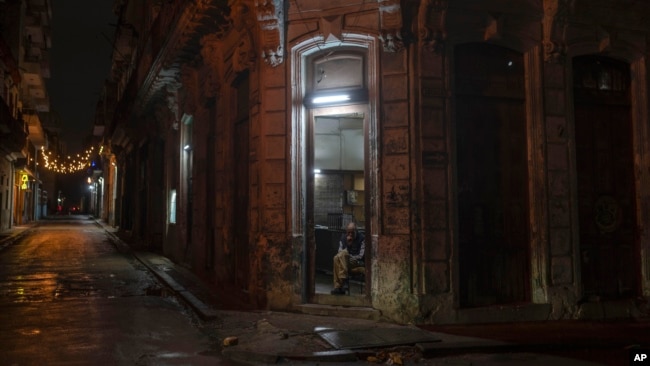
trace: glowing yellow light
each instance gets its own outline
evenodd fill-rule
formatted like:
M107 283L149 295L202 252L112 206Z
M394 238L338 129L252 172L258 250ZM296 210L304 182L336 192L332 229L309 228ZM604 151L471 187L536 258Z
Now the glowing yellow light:
M52 153L50 150L47 154L43 154L44 166L48 169L57 173L61 173L65 174L83 170L89 166L89 162L91 161L92 153L96 148L92 147L83 153L86 155L76 154L76 158L72 158L68 154L67 159L57 158L52 158ZM102 152L103 146L99 148Z

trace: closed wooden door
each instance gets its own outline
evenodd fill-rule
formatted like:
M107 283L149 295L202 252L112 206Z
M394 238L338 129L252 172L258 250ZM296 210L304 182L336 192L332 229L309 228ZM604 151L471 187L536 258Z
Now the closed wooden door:
M528 200L525 120L523 101L467 97L458 101L463 107L457 110L458 183L459 231L460 300L461 306L483 306L527 301L529 297Z
M635 241L636 233L634 195L634 183L631 141L631 123L629 107L600 105L578 104L576 108L576 151L578 175L578 201L581 268L584 295L605 298L616 298L629 297L637 293L638 253Z
M483 43L459 45L455 48L456 136L459 267L459 302L462 307L473 307L526 302L530 300L530 273L527 133L525 109L524 67L522 54L508 49Z
M575 108L575 129L581 277L584 299L609 299L628 298L639 294L640 275L639 250L637 240L636 212L631 107L629 89L630 81L628 64L599 56L583 56L573 59Z

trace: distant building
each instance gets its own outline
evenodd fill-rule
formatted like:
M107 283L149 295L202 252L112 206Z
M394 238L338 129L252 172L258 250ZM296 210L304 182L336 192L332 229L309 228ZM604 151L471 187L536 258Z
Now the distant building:
M648 48L650 3L634 0L621 7L605 1L395 1L233 1L187 0L162 3L122 0L114 3L119 20L115 36L112 73L106 87L102 130L105 143L103 217L145 248L162 252L231 296L263 309L295 310L327 314L331 306L362 307L399 322L450 323L647 316L647 307L640 306L650 293L650 210L650 141L648 137ZM353 219L366 236L365 278L352 284L350 295L330 295L332 262L343 226Z

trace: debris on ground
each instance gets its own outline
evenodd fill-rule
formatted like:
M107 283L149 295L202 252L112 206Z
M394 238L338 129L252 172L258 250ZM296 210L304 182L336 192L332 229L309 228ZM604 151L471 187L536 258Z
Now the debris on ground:
M228 336L230 337L226 337L223 341L223 346L227 347L237 345L239 340L238 337L234 336Z
M403 365L407 361L412 361L416 362L421 359L421 354L412 347L402 347L394 349L377 351L373 354L366 357L366 361L371 363L391 365Z

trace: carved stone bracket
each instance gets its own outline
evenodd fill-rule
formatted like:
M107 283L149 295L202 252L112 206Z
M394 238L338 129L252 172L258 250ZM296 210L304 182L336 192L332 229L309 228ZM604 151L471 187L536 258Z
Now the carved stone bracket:
M598 47L600 52L605 52L610 50L612 46L612 42L616 41L616 36L617 36L616 32L612 32L607 29L603 27L599 27L597 30L597 38L599 43Z
M399 0L378 0L381 23L380 39L382 43L385 52L396 52L400 51L404 48L404 44L401 31L403 26L401 6Z
M232 59L233 61L233 70L236 72L241 72L247 69L252 69L255 64L256 54L254 50L252 39L252 35L246 30L242 35L238 44L235 48Z
M178 124L180 120L180 111L178 99L178 91L176 88L168 87L166 90L166 104L171 113L173 121L172 124L172 128L176 130L178 129Z
M423 0L420 4L418 15L418 35L424 49L438 53L442 52L447 36L446 22L448 5L448 0Z
M504 16L501 14L487 14L487 23L484 32L484 39L487 40L499 39L503 36L504 28Z
M254 19L248 6L242 4L238 4L232 7L231 17L233 26L233 30L239 34L239 42L234 50L233 59L233 70L236 72L240 72L254 67L256 58L256 54L254 46L252 30L254 25Z
M209 98L215 97L219 95L221 87L221 77L223 70L223 56L221 40L216 34L209 34L202 37L200 41L201 46L201 55L205 64L208 66L208 70L200 82L202 92L201 94Z
M182 90L183 100L182 106L184 111L189 114L195 114L196 110L197 103L198 97L198 86L197 73L193 66L185 65L181 67L180 79L183 86Z
M569 13L573 10L575 0L543 0L544 9L543 26L543 36L544 58L545 62L562 62L566 53L566 31L568 24Z
M261 58L268 64L273 67L280 65L284 59L285 27L285 23L284 0L256 0L255 5L258 23L261 31L260 36Z

